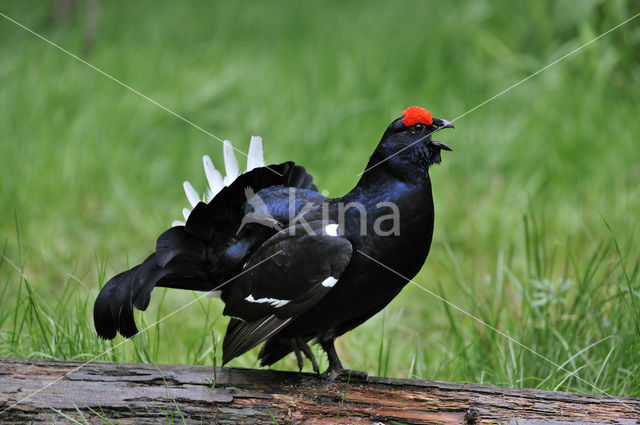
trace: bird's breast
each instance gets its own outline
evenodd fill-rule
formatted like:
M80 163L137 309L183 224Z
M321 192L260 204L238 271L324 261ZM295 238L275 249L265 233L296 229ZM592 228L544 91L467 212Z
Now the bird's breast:
M365 209L353 207L341 212L337 207L337 221L343 220L345 235L354 243L354 255L369 256L367 260L370 264L375 260L408 278L415 276L422 266L428 255L432 239L434 222L434 209L430 183L427 179L426 186L418 187L395 181L390 181L370 192L346 200L347 205L353 202L357 207L358 199L364 204ZM400 284L394 281L393 285Z

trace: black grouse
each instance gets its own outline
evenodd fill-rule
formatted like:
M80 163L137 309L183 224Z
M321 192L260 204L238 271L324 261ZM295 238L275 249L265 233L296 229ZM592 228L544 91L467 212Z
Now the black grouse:
M386 306L419 271L428 255L433 233L434 209L428 168L441 161L441 150L451 150L446 144L432 139L431 135L444 128L454 128L450 122L432 117L427 109L412 106L388 126L354 189L341 198L327 198L320 193L303 167L290 162L267 166L254 166L205 202L193 201L192 188L185 182L185 188L195 208L185 211L186 224L173 226L158 237L155 252L140 264L115 276L105 284L95 302L94 321L98 336L111 340L118 333L131 338L138 332L134 321L133 308L145 311L150 301L150 294L155 286L201 291L217 291L225 305L223 314L231 317L223 343L223 364L265 341L258 355L262 365L271 365L293 351L302 370L303 354L311 361L315 372L319 373L317 362L308 344L318 342L328 355L329 365L326 375L333 378L344 371L333 344L336 338L363 323ZM223 182L216 170L207 173L208 179ZM230 147L225 141L225 158ZM210 160L205 156L205 170ZM237 174L237 164L230 171Z

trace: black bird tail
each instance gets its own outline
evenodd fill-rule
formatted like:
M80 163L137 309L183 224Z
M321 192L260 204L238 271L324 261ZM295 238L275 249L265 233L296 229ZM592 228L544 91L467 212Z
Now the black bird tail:
M202 252L190 249L194 253L190 256L181 255L162 267L159 263L157 253L151 254L143 263L115 276L105 284L96 300L94 308L94 322L96 330L99 336L106 339L111 339L115 337L117 332L128 338L135 336L138 332L133 315L133 308L145 311L149 304L151 293L155 286L160 286L188 290L207 291L215 289L214 282L208 282L206 274L203 270ZM174 247L184 252L191 246L185 241ZM185 240L188 236L185 231L183 226L166 231L174 233L180 232L185 233ZM197 239L193 238L194 245L201 245Z
M152 290L156 286L188 290L207 291L213 290L238 272L243 254L253 246L242 246L231 255L227 252L244 215L245 196L243 191L249 186L256 192L264 188L277 185L317 190L305 169L290 162L280 164L258 168L241 175L229 186L221 190L209 204L199 203L192 211L185 225L173 227L166 231L158 238L155 251L143 263L115 276L104 285L97 298L94 307L94 325L99 336L106 339L113 339L118 332L126 337L132 337L138 332L133 315L133 309L144 310L148 307ZM259 243L258 235L251 243Z

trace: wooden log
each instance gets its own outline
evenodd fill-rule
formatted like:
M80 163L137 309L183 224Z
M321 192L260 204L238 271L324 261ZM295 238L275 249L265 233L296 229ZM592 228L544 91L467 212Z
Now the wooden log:
M71 362L0 358L0 423L72 423L71 417L80 423L107 423L101 416L106 417L111 423L126 424L184 423L191 424L290 424L393 424L473 424L496 423L528 425L551 424L640 424L640 399L623 398L456 383L356 376L331 382L312 375L278 371L228 368L212 368L203 366L91 363L73 371L83 363ZM13 407L8 407L39 390L41 390ZM55 384L46 386L61 377Z

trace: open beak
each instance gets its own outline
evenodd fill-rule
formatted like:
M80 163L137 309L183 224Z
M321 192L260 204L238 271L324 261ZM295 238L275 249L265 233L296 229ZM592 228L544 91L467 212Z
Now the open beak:
M431 140L431 144L443 150L452 151L452 148L445 144L439 141ZM454 125L450 122L446 120L442 119L441 122L436 131L438 131L442 129L448 128L455 129Z

